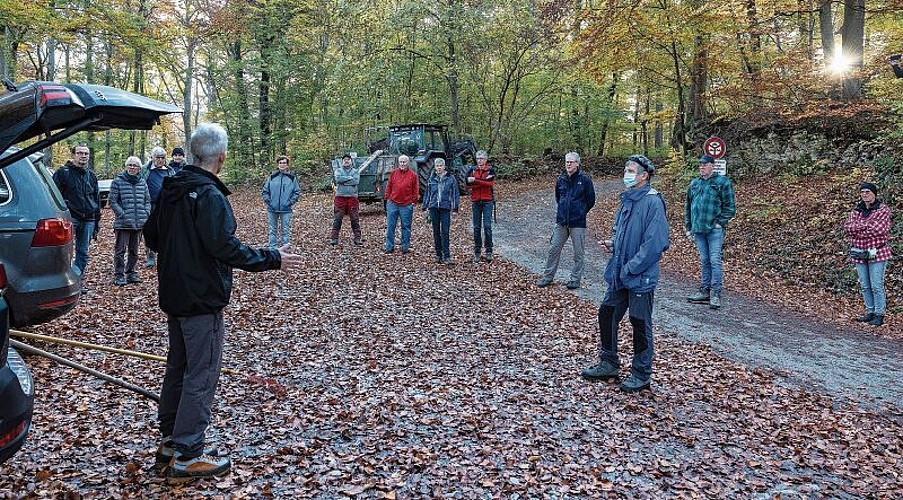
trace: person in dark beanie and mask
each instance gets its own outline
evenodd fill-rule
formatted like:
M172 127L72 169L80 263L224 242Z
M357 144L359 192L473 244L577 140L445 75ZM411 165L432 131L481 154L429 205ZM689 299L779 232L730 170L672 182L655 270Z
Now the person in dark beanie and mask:
M733 186L730 180L714 171L714 158L704 154L699 161L699 176L692 181L687 191L685 207L685 227L687 237L694 241L700 257L701 279L699 291L686 298L693 303L708 303L711 309L719 309L722 303L721 297L723 282L722 251L728 221L735 216L736 210Z
M654 349L653 344L652 313L654 294L660 275L660 259L669 246L669 229L664 199L649 183L655 171L654 164L643 155L633 155L625 163L623 180L626 190L620 195L621 203L616 213L611 239L603 241L604 248L612 254L603 273L608 287L598 311L598 322L600 337L599 363L582 371L581 376L589 381L619 378L618 327L625 313L629 310L629 320L633 330L633 344L634 354L631 366L631 375L619 385L623 392L636 392L650 389Z
M186 164L185 159L185 154L183 148L177 147L172 150L171 159L168 165L174 174L179 172Z
M285 271L297 268L302 260L299 255L287 253L286 249L250 248L235 236L237 225L227 196L231 193L217 176L225 163L228 137L224 128L214 122L198 125L191 138L190 149L196 165L187 165L176 176L164 178L159 198L144 229L147 246L159 253L158 272L158 295L160 308L166 313L169 338L167 360L158 411L159 427L162 438L156 453L155 467L165 474L167 483L178 484L198 478L222 475L230 471L231 459L215 450L205 447L205 432L210 422L212 406L221 369L225 329L223 311L230 301L233 268L254 272L278 269Z
M859 185L859 200L843 225L850 244L850 260L856 269L867 314L856 318L856 321L878 326L883 325L886 308L886 295L884 283L885 272L892 255L891 248L888 243L891 226L891 213L888 205L877 198L878 189L875 184L866 182Z

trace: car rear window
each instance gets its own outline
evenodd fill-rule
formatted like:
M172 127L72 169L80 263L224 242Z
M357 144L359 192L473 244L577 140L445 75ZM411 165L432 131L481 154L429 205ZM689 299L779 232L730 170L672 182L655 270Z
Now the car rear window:
M64 210L67 208L65 201L52 179L52 174L44 167L42 163L31 164L34 169L38 172L40 177L47 188L59 209Z
M11 196L9 185L7 181L6 175L3 170L0 170L0 205L7 203L10 200Z

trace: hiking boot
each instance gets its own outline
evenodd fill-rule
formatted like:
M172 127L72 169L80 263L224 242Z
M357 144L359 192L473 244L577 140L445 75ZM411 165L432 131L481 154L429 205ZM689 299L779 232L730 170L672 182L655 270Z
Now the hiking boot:
M872 321L874 317L874 313L866 313L866 314L859 317L855 318L855 321L858 322L868 323Z
M481 256L479 253L475 253L472 260L473 263L480 263L481 261Z
M584 379L591 380L604 380L618 378L619 374L619 368L610 362L608 361L602 361L595 366L584 369L581 373L581 375Z
M442 263L446 265L452 265L452 259L450 256L442 259Z
M129 276L128 274L126 281L131 284L137 283L141 283L142 281L138 275L136 274L130 274Z
M709 304L711 309L717 309L721 307L721 292L713 290L710 295Z
M145 267L147 268L151 268L155 266L156 262L156 261L155 257L148 257L145 263Z
M338 243L338 239L332 238L329 239L329 244L333 246L336 246Z
M493 258L493 253L490 251L485 254L485 261L488 262L492 262Z
M687 297L688 302L697 303L710 303L710 294L709 290L704 290L702 289L691 295Z
M383 251L383 253L388 254L390 254L394 252L394 249L384 248Z
M126 279L122 277L118 277L114 279L114 284L118 286L123 286L127 284Z
M638 392L644 390L650 390L651 386L651 381L647 380L643 381L632 374L618 386L624 392L631 393Z
M223 475L229 472L231 467L231 462L229 458L224 456L210 455L205 453L197 457L185 460L181 459L181 455L177 452L173 457L172 461L166 471L166 482L170 485L176 485L185 483L200 478L219 476Z
M442 257L437 256L434 258L434 262L437 263L443 263L443 261Z
M568 282L566 286L568 290L572 290L580 288L580 281L573 280Z
M881 326L883 325L883 321L884 315L875 314L873 318L869 322L870 325L877 326Z
M163 475L169 466L175 453L172 440L167 440L159 445L155 454L155 461L154 468L158 474ZM217 449L214 446L209 448L205 448L204 454L215 456L219 454Z
M542 288L547 287L552 284L552 280L545 278L543 278L536 282L536 286Z

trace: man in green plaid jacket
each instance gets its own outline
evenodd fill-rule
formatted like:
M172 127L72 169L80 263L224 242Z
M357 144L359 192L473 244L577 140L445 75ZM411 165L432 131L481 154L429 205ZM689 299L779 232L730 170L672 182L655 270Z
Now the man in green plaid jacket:
M685 208L685 225L687 237L693 239L699 252L701 265L701 281L699 291L687 298L691 303L708 303L711 309L720 309L723 280L722 261L722 250L725 232L728 222L736 213L734 190L730 180L714 171L714 158L704 154L700 159L699 171L700 175L691 182L687 192Z

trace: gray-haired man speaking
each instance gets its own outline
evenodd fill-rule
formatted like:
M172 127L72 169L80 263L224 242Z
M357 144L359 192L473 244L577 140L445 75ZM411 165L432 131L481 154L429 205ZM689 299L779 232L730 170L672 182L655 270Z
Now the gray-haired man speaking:
M229 458L211 450L205 450L205 431L210 421L211 409L221 368L224 334L223 309L230 301L233 266L248 271L297 268L301 256L285 253L286 247L278 249L250 248L235 237L236 223L228 198L229 191L217 176L225 161L228 138L226 131L218 124L209 123L198 126L190 140L190 150L197 165L186 165L176 176L164 178L158 201L143 232L148 246L158 253L158 290L160 307L168 315L169 349L158 414L162 441L158 448L156 459L158 469L165 472L168 484L177 484L197 478L226 474L232 466Z

